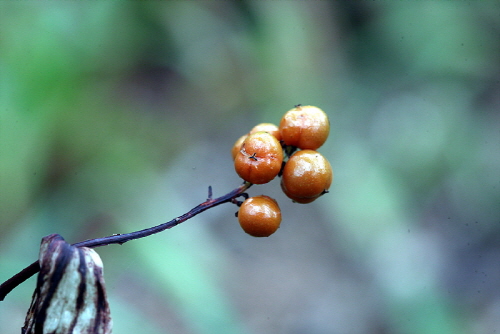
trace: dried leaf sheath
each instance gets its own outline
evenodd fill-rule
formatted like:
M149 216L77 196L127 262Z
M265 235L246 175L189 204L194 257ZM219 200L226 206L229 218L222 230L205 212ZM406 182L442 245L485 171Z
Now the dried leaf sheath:
M74 333L110 333L112 326L109 307L107 300L103 276L103 267L101 259L94 250L84 247L79 248L66 243L62 237L56 234L52 234L42 239L39 258L40 268L37 284L22 332L24 334L42 334L49 333L53 334Z

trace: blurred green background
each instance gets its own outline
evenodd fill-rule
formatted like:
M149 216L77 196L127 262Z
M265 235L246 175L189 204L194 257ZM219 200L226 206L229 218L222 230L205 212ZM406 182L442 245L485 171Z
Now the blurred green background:
M252 333L320 334L343 333L489 333L500 332L500 8L496 1L360 2L296 1L48 2L1 1L0 6L0 278L2 282L36 259L41 237L58 232L69 242L138 230L170 220L205 200L209 184L217 197L237 187L241 182L233 170L230 151L234 141L260 121L278 123L283 113L298 103L317 105L329 114L332 129L329 140L320 150L332 163L336 178L329 194L309 205L294 204L280 192L279 181L249 189L250 195L269 194L277 199L284 213L281 229L270 238L256 239L244 234L233 215L237 208L228 204L212 209L169 231L140 240L96 249L103 261L115 333L159 334ZM0 305L0 333L19 333L35 286L34 277L14 290Z

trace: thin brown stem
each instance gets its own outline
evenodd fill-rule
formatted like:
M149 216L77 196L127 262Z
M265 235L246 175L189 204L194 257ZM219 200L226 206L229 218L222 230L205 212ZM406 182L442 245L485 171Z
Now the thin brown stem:
M195 216L204 211L224 203L231 202L244 194L247 189L253 185L246 181L243 185L224 195L215 199L212 198L212 190L209 186L208 199L204 202L195 207L186 213L165 223L149 228L125 234L119 234L106 237L87 240L72 244L75 246L92 248L114 244L122 244L126 242L155 234L171 228ZM36 261L0 285L0 301L3 301L7 294L20 284L35 274L41 269L38 261Z

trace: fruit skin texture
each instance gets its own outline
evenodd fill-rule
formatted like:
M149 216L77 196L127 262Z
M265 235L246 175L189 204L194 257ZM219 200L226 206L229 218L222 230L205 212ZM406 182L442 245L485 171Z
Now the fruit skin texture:
M281 181L281 188L286 195L294 201L303 204L312 202L328 190L333 180L333 172L330 164L327 159L317 152L312 150L302 150L293 154L285 165Z
M237 140L234 144L231 152L233 161L234 161L237 154L241 148L242 145L244 141L248 136L248 134L246 135L244 135L237 139Z
M281 211L276 201L270 197L263 195L257 196L246 199L241 206L238 213L238 218L240 225L245 232L255 237L267 237L274 233L279 228L281 221Z
M281 120L279 127L282 141L287 145L295 146L301 149L308 149L315 150L322 146L328 137L330 129L329 119L324 111L314 106L298 106L285 113Z
M231 154L234 162L236 156L242 145L245 139L251 134L262 131L267 132L274 136L279 142L281 139L281 137L278 126L274 124L270 123L260 123L252 128L249 133L242 136L235 142L232 148Z
M281 139L281 135L279 129L275 124L269 123L260 123L252 128L249 134L252 134L258 132L263 131L267 132L276 137L276 138L279 142Z
M246 181L255 184L263 184L269 182L277 176L281 168L283 159L283 150L278 140L272 135L267 132L258 132L249 135L243 143L235 158L235 169L238 175Z

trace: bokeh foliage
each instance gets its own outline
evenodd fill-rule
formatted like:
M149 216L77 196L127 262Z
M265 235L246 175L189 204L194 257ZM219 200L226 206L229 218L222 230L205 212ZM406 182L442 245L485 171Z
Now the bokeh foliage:
M219 195L240 185L228 153L234 141L258 122L278 122L283 113L297 103L318 105L331 116L332 137L320 150L331 162L336 176L330 194L309 205L293 204L280 194L278 182L250 189L250 193L275 195L285 215L279 232L263 241L243 234L233 216L236 207L222 206L161 234L123 245L96 249L102 256L116 333L451 333L486 333L500 330L500 267L497 262L500 251L500 7L493 1L350 2L292 1L51 2L1 2L0 8L0 281L8 278L35 259L42 236L58 232L70 242L149 227L178 216L205 199L208 184ZM13 291L0 306L0 333L17 332L22 325L34 285L33 279Z

